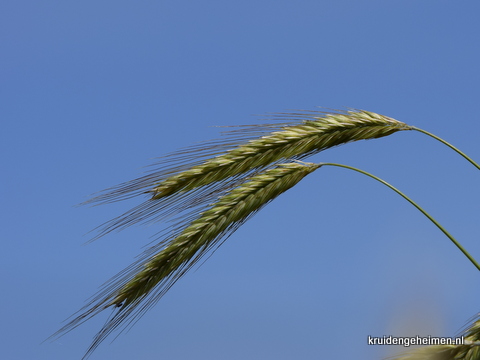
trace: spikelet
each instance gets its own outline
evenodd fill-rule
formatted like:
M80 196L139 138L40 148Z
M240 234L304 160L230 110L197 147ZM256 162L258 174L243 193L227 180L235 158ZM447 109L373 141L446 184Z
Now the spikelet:
M342 113L333 113L318 117L314 113L300 124L285 126L269 135L254 139L231 150L226 153L207 160L203 163L171 176L164 180L153 189L153 199L158 199L175 193L179 191L187 191L247 172L253 169L266 167L273 163L287 159L303 158L314 153L339 145L358 140L379 138L401 130L411 130L412 128L406 124L388 117L371 112L358 110ZM305 118L304 114L284 114L288 116L300 116Z
M113 331L118 327L127 325L155 304L172 286L182 276L206 254L216 248L248 219L272 200L295 185L306 176L321 166L317 164L294 162L296 163L280 164L248 179L241 184L225 194L203 211L192 221L186 217L184 224L176 227L172 234L159 244L148 250L140 261L134 264L115 277L82 311L85 311L52 336L57 337L74 328L98 313L110 307L114 309L114 314L96 336L85 356L86 357Z
M459 339L463 338L463 344L428 345L388 358L388 360L476 360L480 359L480 319L478 315L472 320L472 323L455 339Z

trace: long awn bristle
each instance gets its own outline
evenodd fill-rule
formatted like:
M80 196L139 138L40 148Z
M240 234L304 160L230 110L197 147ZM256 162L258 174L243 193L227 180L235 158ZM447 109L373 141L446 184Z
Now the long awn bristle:
M413 129L404 123L376 113L360 110L326 113L317 111L275 114L276 123L242 126L235 130L228 131L223 139L208 142L181 150L162 158L151 173L139 178L106 190L86 203L102 203L122 200L141 194L150 193L152 198L97 228L99 232L95 239L115 230L119 230L136 223L156 221L161 221L200 204L208 203L218 195L242 182L247 178L272 165L287 161L304 159L308 156L329 148L354 141L383 137L398 131Z
M271 117L276 123L240 126L235 130L227 131L221 139L201 143L161 157L148 174L105 190L84 203L106 203L122 200L144 193L149 193L157 199L179 191L184 191L248 172L290 159L301 159L326 149L353 141L383 137L402 130L413 130L409 125L391 118L371 112L360 110L334 111L328 113L317 111L306 111L298 113L281 113Z

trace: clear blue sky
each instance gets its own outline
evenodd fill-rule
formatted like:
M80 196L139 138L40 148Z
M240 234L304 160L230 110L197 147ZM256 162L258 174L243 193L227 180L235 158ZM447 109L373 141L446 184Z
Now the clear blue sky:
M260 122L255 114L300 109L355 107L381 113L432 132L448 140L479 161L480 30L478 1L139 1L3 1L0 5L0 86L1 158L0 215L2 223L0 326L0 358L11 360L50 360L79 359L108 316L104 313L54 342L40 343L60 327L62 321L80 308L102 283L128 265L161 226L134 227L84 246L90 230L132 206L136 201L96 207L73 207L95 192L140 175L153 158L200 141L219 137L218 125L234 125ZM127 333L103 343L90 359L251 360L318 359L381 359L400 349L367 346L367 335L453 335L480 309L479 292L480 274L435 226L396 194L367 177L339 168L322 168L261 211L234 234L205 264L185 277ZM462 158L438 142L419 133L403 132L381 139L354 143L317 154L311 161L340 162L372 172L399 187L429 211L476 257L480 259L478 227L480 173Z

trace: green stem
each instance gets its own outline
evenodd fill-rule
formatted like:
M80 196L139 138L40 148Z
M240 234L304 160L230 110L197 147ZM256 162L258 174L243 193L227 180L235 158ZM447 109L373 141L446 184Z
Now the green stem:
M443 232L472 263L480 271L480 266L475 260L462 246L454 237L450 234L431 216L422 208L416 203L408 197L403 193L385 181L369 173L359 169L345 165L333 163L321 163L321 166L334 166L341 167L356 171L363 174L368 176L378 181L387 186L396 192L409 202L419 210Z
M415 130L421 132L441 142L449 147L455 151L462 156L472 164L478 169L480 170L480 165L479 165L473 160L464 153L449 143L439 137L424 130L416 127L413 127L410 129Z

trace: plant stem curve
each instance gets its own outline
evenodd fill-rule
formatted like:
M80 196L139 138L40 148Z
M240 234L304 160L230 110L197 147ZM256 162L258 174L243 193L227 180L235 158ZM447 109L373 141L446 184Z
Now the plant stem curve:
M419 128L413 126L409 129L413 130L418 131L427 135L437 140L446 145L455 151L462 156L479 170L480 170L480 165L478 164L472 159L464 153L454 146L441 138L429 132Z
M414 206L421 212L443 232L471 262L480 272L480 265L456 239L441 225L428 213L414 201L402 192L387 182L381 179L374 175L360 169L345 165L341 164L333 163L320 163L321 166L333 166L340 167L352 170L361 173L374 179L380 182L388 187L397 193Z

